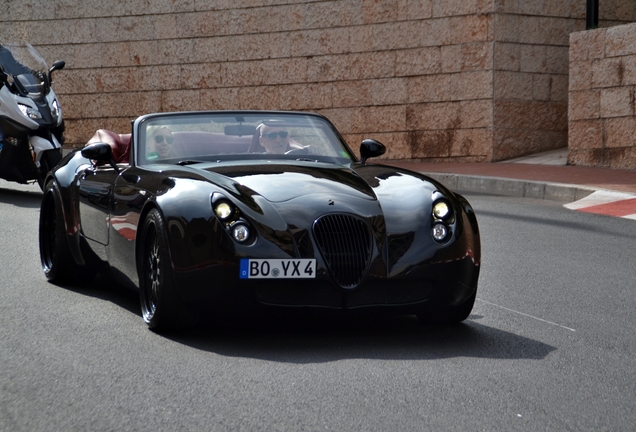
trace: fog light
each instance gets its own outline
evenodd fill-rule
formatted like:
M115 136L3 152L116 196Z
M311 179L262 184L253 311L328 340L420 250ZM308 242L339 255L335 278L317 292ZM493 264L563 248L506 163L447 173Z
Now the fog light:
M246 225L242 224L235 224L232 228L232 232L234 239L238 242L243 243L249 240L250 233L248 228Z
M443 224L439 223L433 225L432 228L431 232L432 236L436 241L440 242L445 240L448 234L448 230L446 226Z

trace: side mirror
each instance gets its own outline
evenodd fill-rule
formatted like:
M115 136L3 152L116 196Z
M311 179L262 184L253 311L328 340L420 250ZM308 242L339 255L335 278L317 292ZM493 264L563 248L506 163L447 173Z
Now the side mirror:
M112 150L110 145L102 142L98 142L86 145L81 151L81 155L87 159L97 162L106 163L110 164L118 173L119 169L116 164L112 156Z
M382 155L386 152L386 148L383 144L378 141L371 139L366 139L362 141L360 148L361 163L365 165L368 158L377 157Z
M48 80L50 85L52 82L52 72L56 70L60 70L64 68L65 66L65 61L61 60L56 60L53 64L48 73Z

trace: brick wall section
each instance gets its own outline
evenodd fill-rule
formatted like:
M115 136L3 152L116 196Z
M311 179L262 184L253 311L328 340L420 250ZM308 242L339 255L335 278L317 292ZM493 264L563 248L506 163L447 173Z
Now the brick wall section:
M99 127L126 133L130 128L130 121L143 113L162 111L212 109L262 109L307 110L327 114L355 150L363 138L377 138L389 147L385 158L437 161L493 161L567 145L567 116L568 33L584 28L584 0L157 0L0 0L0 39L30 41L49 60L66 59L67 69L57 73L55 86L67 121L67 142L72 146L82 146ZM622 7L622 0L602 0L615 3L610 19L622 20L634 7Z
M353 0L339 1L277 0L176 1L116 0L48 0L16 2L5 0L1 34L18 34L36 46L47 59L65 58L68 67L56 75L56 87L67 121L67 140L71 146L83 145L97 128L104 127L120 131L129 131L131 119L143 113L159 111L213 109L263 109L308 110L324 113L335 123L355 150L363 138L374 137L388 145L387 158L398 159L420 158L483 161L491 159L491 127L493 0Z
M492 159L492 106L493 0L353 0L339 1L277 0L156 1L136 0L29 0L0 2L6 12L0 18L1 34L16 34L35 45L47 59L65 58L68 67L56 75L56 87L67 121L67 141L74 146L82 145L100 127L127 132L132 118L147 112L207 109L275 109L310 110L326 114L337 126L354 149L363 138L374 137L388 145L387 159L411 159L485 161Z
M505 0L498 4L495 26L495 79L493 101L494 132L493 141L493 160L498 161L518 156L567 146L568 60L569 33L585 28L585 0L539 1L515 1Z
M636 169L636 24L629 24L615 27L574 33L570 36L570 42L569 131L569 162L576 165L597 166L624 169Z

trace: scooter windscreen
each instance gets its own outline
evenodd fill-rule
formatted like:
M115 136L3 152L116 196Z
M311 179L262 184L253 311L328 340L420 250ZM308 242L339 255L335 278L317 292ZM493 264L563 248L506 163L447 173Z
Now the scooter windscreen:
M23 74L30 74L34 72L38 72L45 73L48 69L47 63L32 45L28 44L0 44L0 64L4 69L5 73L15 76Z

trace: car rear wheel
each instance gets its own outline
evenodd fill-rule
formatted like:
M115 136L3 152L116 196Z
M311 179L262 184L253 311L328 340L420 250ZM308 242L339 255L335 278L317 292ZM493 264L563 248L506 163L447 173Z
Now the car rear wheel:
M416 315L423 324L456 324L465 320L470 314L473 308L476 297L476 290L467 300L455 306L445 305L441 305L436 302L430 305L422 312Z
M71 254L63 218L61 199L54 181L49 181L45 187L41 206L39 226L39 245L42 268L48 280L53 283L90 282L96 274L96 267L92 261L84 265L78 265Z
M174 275L170 259L165 228L160 212L153 208L148 214L144 222L142 232L139 268L140 278L140 298L142 317L150 329L158 331L170 330L182 327L185 312L182 301L176 293Z

